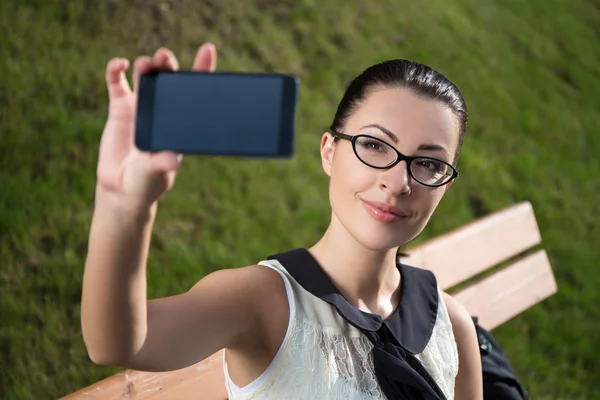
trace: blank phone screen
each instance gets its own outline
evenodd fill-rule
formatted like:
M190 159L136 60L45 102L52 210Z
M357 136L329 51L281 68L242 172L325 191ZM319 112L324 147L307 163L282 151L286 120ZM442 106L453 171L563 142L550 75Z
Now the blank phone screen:
M174 74L158 74L155 84L152 143L152 147L156 148L218 154L277 154L280 148L281 124L283 109L284 78L274 75L257 76L238 74Z

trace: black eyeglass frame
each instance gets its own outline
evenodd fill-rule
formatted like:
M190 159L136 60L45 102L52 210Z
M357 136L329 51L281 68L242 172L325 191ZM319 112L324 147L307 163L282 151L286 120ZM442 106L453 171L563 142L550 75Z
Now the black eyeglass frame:
M433 157L421 156L406 156L399 152L395 147L388 143L386 141L376 137L364 134L354 135L349 135L330 129L330 132L336 137L350 141L352 144L353 151L358 159L364 164L372 168L384 170L385 169L390 169L402 161L406 161L407 165L407 169L411 177L420 184L429 187L440 187L446 185L456 178L459 174L455 167L446 162ZM387 145L397 153L397 157L396 161L389 165L384 167L374 166L364 161L358 154L356 147L356 140L361 137L367 137L381 142ZM411 167L411 162L416 159L422 159L431 160L445 164L451 168L452 172L450 179L442 184L426 184L417 179L412 172Z

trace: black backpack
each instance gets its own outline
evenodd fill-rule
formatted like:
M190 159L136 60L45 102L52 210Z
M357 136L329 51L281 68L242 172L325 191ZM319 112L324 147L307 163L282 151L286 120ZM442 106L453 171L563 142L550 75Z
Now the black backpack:
M472 317L477 331L478 338L482 363L484 400L528 400L528 395L525 389L518 379L508 359L495 339L490 332L480 326L477 317Z

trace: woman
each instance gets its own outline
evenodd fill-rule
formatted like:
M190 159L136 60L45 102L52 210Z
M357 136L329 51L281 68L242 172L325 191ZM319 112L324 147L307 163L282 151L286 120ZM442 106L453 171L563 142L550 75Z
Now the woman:
M98 364L154 371L172 370L189 366L225 347L226 386L231 399L482 399L481 365L475 328L466 310L438 289L432 273L396 263L397 249L420 233L457 174L454 168L466 127L466 106L457 88L436 72L420 64L397 60L372 66L352 82L340 104L329 132L323 134L320 147L323 171L330 177L331 226L314 246L276 255L255 265L211 273L182 295L147 301L145 269L158 199L172 187L181 158L173 153L144 154L133 146L136 95L135 86L141 73L154 69L178 70L177 60L168 49L159 49L152 58L139 57L134 64L134 91L126 81L127 60L113 59L107 65L106 76L110 102L108 119L102 136L97 174L96 200L84 277L82 303L82 330L90 358ZM217 53L212 43L200 47L192 69L213 72Z

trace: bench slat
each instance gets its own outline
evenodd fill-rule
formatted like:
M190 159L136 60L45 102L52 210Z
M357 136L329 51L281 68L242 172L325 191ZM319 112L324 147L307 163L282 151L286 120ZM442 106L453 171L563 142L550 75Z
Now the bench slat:
M527 250L541 242L540 234L531 203L523 202L482 218L449 232L406 251L410 256L402 261L408 264L431 270L435 273L440 287L445 290L470 278L502 262Z
M183 369L166 372L147 372L128 370L117 374L60 399L63 400L120 400L124 399L147 400L167 399L172 400L196 398L211 400L223 400L228 398L225 388L223 369L222 365L223 351L219 351L204 361Z
M484 279L454 294L453 297L467 309L471 315L478 316L480 325L490 330L498 326L548 297L557 292L557 286L547 255L543 249L520 260Z

